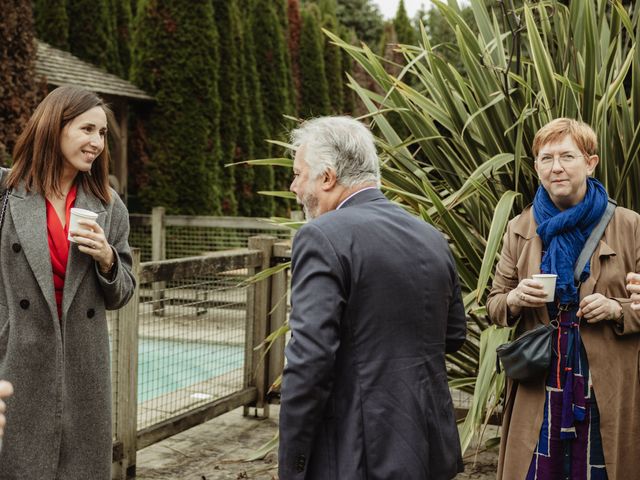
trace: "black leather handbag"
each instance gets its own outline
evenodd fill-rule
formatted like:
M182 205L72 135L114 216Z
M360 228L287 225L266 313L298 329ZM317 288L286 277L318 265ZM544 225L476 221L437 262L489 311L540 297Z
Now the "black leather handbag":
M540 377L548 370L551 360L553 345L553 333L559 326L558 320L554 320L546 325L541 325L525 332L516 339L497 347L496 369L500 374L500 362L507 376L514 380L522 382L533 380ZM574 268L574 278L579 289L581 272L592 255L614 213L616 203L610 198L607 207L599 222L591 233L584 246Z

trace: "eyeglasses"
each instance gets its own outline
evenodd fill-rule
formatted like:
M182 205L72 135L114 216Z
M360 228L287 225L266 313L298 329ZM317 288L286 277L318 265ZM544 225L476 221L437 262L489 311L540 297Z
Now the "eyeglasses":
M575 154L567 153L560 155L557 157L560 163L563 167L569 166L573 164L580 158L586 156L582 154ZM550 155L543 155L537 159L538 164L542 167L546 168L550 168L553 164L556 156Z

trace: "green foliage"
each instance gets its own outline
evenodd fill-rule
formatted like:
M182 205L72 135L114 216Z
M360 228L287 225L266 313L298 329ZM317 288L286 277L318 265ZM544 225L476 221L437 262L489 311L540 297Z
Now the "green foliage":
M461 281L468 318L468 341L458 353L448 356L450 385L474 395L471 416L463 432L463 445L468 445L469 436L481 426L486 411L493 409L500 397L504 379L492 373L494 346L506 332L489 329L484 303L507 220L532 200L538 183L532 167L531 146L536 131L549 120L563 116L581 119L593 126L599 136L601 164L596 174L619 204L639 211L640 193L636 185L640 174L640 54L635 40L640 36L640 9L634 5L623 9L618 1L571 2L568 6L553 0L543 3L526 1L517 11L510 11L502 1L494 11L484 0L472 0L470 6L479 34L475 34L454 2L433 1L456 38L449 46L461 60L466 76L462 76L456 66L446 62L423 30L420 45L402 49L408 63L401 79L385 70L385 61L371 50L340 42L385 93L351 83L371 114L382 151L383 185L388 195L416 215L437 226L450 240ZM406 136L399 133L387 119L391 112L401 120Z
M323 54L323 39L319 23L320 12L316 4L309 4L302 10L302 23L300 51L301 95L301 108L300 115L304 118L327 115L331 107L325 70Z
M397 12L393 22L394 29L397 36L397 42L401 44L414 45L417 40L417 35L408 17L404 4L404 0L400 0L398 6Z
M343 102L342 111L343 113L353 115L355 108L355 93L350 87L346 79L347 74L351 74L353 71L353 60L346 49L340 49L342 57L342 61L343 71L341 72L342 82L342 92ZM356 39L355 32L342 25L339 28L339 36L351 45L355 45L357 40Z
M464 73L464 66L456 45L456 33L450 26L445 17L438 8L434 7L424 12L418 12L416 19L416 25L419 31L420 27L419 21L423 23L430 40L434 53L438 53L446 62L454 66L458 72ZM474 20L472 7L468 6L460 9L459 15L474 33L478 34L478 27Z
M37 37L41 40L57 48L65 50L69 49L68 33L69 25L69 21L66 10L66 0L35 0L33 3L33 12L35 19Z
M292 61L290 52L288 46L289 33L288 10L288 0L272 0L275 8L276 15L280 21L283 38L283 45L285 64L285 72L287 103L289 107L288 114L295 115L296 111L296 95L292 72Z
M289 123L285 119L283 115L294 113L289 89L290 81L290 72L287 65L285 42L285 33L282 29L282 19L279 19L276 13L276 6L272 0L254 0L252 16L257 68L260 82L263 109L270 138L283 138L289 127ZM275 188L280 189L287 189L289 181L289 172L279 171L275 172ZM286 210L287 203L279 201L278 206L279 210Z
M300 5L299 0L288 0L287 6L288 28L288 49L291 60L291 69L295 100L296 111L299 110L301 101L300 94L301 83L299 59L300 57L300 42L301 28Z
M0 165L7 165L16 140L41 97L41 90L35 78L34 67L36 55L36 45L34 39L34 27L31 3L19 0L8 0L3 3L0 25Z
M111 0L113 34L116 44L118 58L120 59L121 75L125 78L129 78L131 64L132 18L131 4L130 0Z
M244 62L241 72L247 95L240 96L241 108L244 117L249 117L249 128L240 135L240 140L245 147L240 161L252 158L268 158L271 154L270 146L266 141L270 134L264 113L263 106L262 91L258 72L256 56L256 45L253 34L253 0L239 0L240 11L243 21L243 53L241 57ZM258 168L239 166L237 170L247 174L247 182L252 181L252 184L239 181L237 186L241 190L237 195L239 201L240 211L253 216L270 217L275 213L275 203L273 197L263 197L256 192L273 190L275 178L273 167L267 166ZM245 206L250 199L250 208Z
M132 79L136 84L155 97L156 103L144 127L148 141L149 158L145 159L147 170L146 178L141 179L140 194L142 205L148 209L157 205L167 206L167 212L185 214L220 214L220 195L216 182L219 177L220 155L219 137L220 107L217 84L219 67L218 39L211 3L176 0L172 2L160 2L156 0L140 0L134 37Z
M355 32L358 39L363 42L369 45L377 45L381 38L383 27L383 18L377 6L370 0L340 0L336 9L336 14L340 23Z
M346 81L343 65L343 54L341 49L335 45L333 45L327 36L323 36L323 54L326 79L329 95L331 113L336 114L340 114L344 112L344 85ZM337 6L335 0L322 0L319 4L321 15L321 24L322 28L338 34L341 34L336 13Z
M235 167L224 167L225 164L232 163L235 159L236 143L240 132L239 116L238 95L240 68L239 62L241 54L238 48L241 35L240 14L235 0L212 0L218 32L224 32L219 38L220 65L225 67L219 70L219 93L221 105L221 118L225 120L220 123L220 131L222 158L219 182L222 193L222 211L224 215L235 215L237 211L237 201L235 197Z
M108 0L67 0L67 14L69 22L69 34L68 39L70 47L72 53L80 58L105 69L109 72L118 75L123 75L122 66L119 59L117 42L112 28L113 24Z

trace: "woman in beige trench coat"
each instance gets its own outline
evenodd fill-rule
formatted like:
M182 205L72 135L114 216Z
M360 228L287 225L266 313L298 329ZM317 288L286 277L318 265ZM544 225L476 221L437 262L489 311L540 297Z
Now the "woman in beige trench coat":
M596 136L586 124L567 119L557 119L541 129L534 140L533 152L541 185L533 205L509 222L487 306L492 323L503 326L512 326L517 322L517 334L550 322L550 314L557 315L557 304L545 302L541 284L530 279L539 272L559 274L555 299L574 299L566 303L572 311L564 313L560 319L563 326L555 332L554 346L571 338L582 345L579 359L562 347L559 356L555 355L548 375L535 381L520 383L508 379L497 478L506 480L607 478L611 480L626 479L640 471L640 458L637 441L640 430L640 312L632 309L625 282L627 272L640 271L640 215L618 206L581 278L582 282L578 292L572 282L573 266L588 234L601 215L602 201L594 202L595 181L590 177L598 163ZM540 228L578 214L590 219L590 224L564 244ZM574 399L572 415L557 417L550 415L552 403L566 400L567 381L584 394L583 404ZM538 207L551 212L539 223L535 211ZM573 374L564 370L570 367L567 357L578 359ZM576 378L575 370L585 368L585 378Z

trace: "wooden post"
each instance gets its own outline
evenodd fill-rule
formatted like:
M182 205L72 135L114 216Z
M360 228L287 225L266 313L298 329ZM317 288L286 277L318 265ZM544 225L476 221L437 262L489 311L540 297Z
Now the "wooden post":
M269 333L273 333L280 328L285 325L287 316L288 269L274 274L271 278L271 313L270 318ZM270 387L282 372L284 367L284 357L285 335L283 334L274 341L269 351L268 358L268 386ZM281 245L276 243L274 250ZM274 251L274 256L278 256Z
M154 207L152 210L151 224L152 244L152 261L166 260L166 250L165 207ZM152 287L153 314L157 316L164 316L165 312L164 307L164 290L166 286L166 282L153 282Z
M117 442L121 444L122 457L112 466L112 480L122 480L135 477L136 456L137 448L137 386L138 364L138 317L139 295L139 284L137 282L133 297L126 306L119 310L118 315L116 336L113 340L116 345L115 353L116 357L116 401L114 406L116 423L114 431ZM132 271L135 278L139 278L140 266L140 249L132 249L133 259Z
M249 285L247 292L247 325L245 361L245 386L256 386L258 393L255 408L262 408L264 417L269 417L269 407L266 401L266 392L268 388L268 358L263 358L263 351L253 349L263 342L267 335L269 322L269 315L271 302L270 279L264 279ZM271 254L276 238L271 236L261 235L250 238L248 243L249 249L262 251L262 262L261 266L249 270L249 276L254 275L270 267L271 263ZM248 407L244 408L244 415L249 414Z

